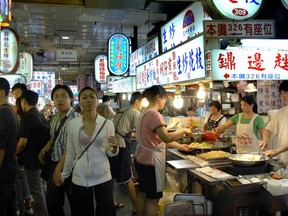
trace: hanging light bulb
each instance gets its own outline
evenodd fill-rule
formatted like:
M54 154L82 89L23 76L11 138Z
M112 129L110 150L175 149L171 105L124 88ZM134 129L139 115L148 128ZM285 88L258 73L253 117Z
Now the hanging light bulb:
M182 108L183 106L184 101L183 103L183 97L182 99L181 95L175 95L173 102L173 106L178 109Z
M176 88L176 90L174 94L173 106L178 109L182 108L183 106L183 99L181 95L181 86L177 85Z
M197 95L198 98L200 99L204 99L206 95L205 89L203 83L199 83L199 89Z
M146 99L148 98L143 98L141 101L142 106L144 107L148 107L149 103L150 102Z
M122 100L126 100L126 93L123 93L122 96Z
M245 89L245 92L256 92L257 90L257 89L254 84L255 83L249 83Z

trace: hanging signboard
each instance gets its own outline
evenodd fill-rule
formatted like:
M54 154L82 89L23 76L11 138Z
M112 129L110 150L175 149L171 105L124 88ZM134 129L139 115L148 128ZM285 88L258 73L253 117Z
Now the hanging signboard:
M45 96L45 90L44 83L41 81L31 80L33 81L31 81L27 84L27 88L30 90L34 91L35 92L40 96Z
M107 76L107 80L106 89L108 91L112 90L111 91L113 90L114 81L124 78L120 76Z
M76 79L78 91L79 93L81 90L81 89L87 86L87 77L84 75L79 75Z
M136 77L128 77L123 79L115 80L113 83L113 93L120 93L135 92L136 90Z
M281 82L282 81L272 81L269 80L265 81L257 81L257 97L258 113L266 113L270 110L277 109L279 109L283 107L283 103L280 92L279 91L279 86Z
M93 73L92 73L88 76L87 81L87 86L89 86L94 89L98 88L97 87L97 85L95 77Z
M216 49L212 50L210 54L205 56L211 56L211 74L213 80L274 80L284 80L288 79L288 52L273 50L269 51L255 50L237 50L233 51Z
M95 78L97 82L102 83L106 83L106 76L110 75L107 67L107 56L102 54L101 55L97 55L95 59L94 64L95 72L94 70L95 76Z
M161 41L162 53L184 42L198 34L203 32L203 20L211 20L210 16L205 12L200 2L195 2L188 7L180 13L174 18L165 25L161 27Z
M42 82L44 85L44 96L48 98L50 98L52 90L55 86L55 72L50 72L38 71L34 71L32 80L35 81L42 81Z
M197 79L203 78L205 77L204 60L204 39L202 34L201 36L197 36L193 39L145 63L141 65L137 66L136 87L138 89L144 89L151 86L156 85L162 85Z
M282 3L287 10L288 8L288 0L281 0Z
M8 74L9 73L14 73L17 69L19 65L19 46L18 41L19 43L19 38L16 32L13 30L9 28L4 28L2 29L1 30L1 39L0 64L0 73Z
M128 71L129 67L129 62L130 46L129 39L123 34L118 33L111 36L108 41L108 67L109 71L115 75L122 75L126 73Z
M11 7L11 0L1 0L0 3L0 22L2 22L6 23L12 20Z
M132 53L131 52L130 59L130 63L129 72L130 76L136 75L136 66L137 66L159 55L159 46L158 37L155 37L155 38L151 40L141 47Z
M57 61L77 61L77 50L60 49L59 49L57 49Z
M241 20L245 20L251 18L252 18L257 15L263 5L264 0L202 0L201 2L206 10L212 18L213 19L224 19Z
M275 25L274 20L258 20L238 21L218 20L215 20L211 21L204 21L204 35L206 39L213 38L258 38L256 39L265 38L275 38Z
M21 83L26 84L26 80L24 76L19 74L11 74L7 75L0 75L0 77L4 78L9 82L10 86L11 87L15 85L17 83Z
M20 52L19 56L20 58L18 71L17 69L16 74L20 74L24 76L25 77L27 82L31 81L32 80L33 72L33 59L31 54L26 52Z

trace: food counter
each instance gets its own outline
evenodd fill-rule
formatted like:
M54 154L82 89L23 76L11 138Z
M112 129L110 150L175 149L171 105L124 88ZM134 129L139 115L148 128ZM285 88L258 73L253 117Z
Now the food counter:
M167 149L167 159L171 159L167 163L167 168L176 171L179 180L179 173L181 173L180 184L183 183L181 192L196 193L200 193L213 202L213 215L225 216L238 215L269 215L278 211L288 210L287 204L288 202L288 194L273 196L263 185L267 185L267 179L270 177L267 173L267 165L263 166L249 167L247 172L245 168L238 167L236 170L230 163L224 164L209 164L209 168L224 172L230 175L222 177L222 176L214 178L206 174L211 170L205 170L207 167L201 172L201 166L186 159L188 154L180 152L176 149ZM234 172L244 171L248 174L238 174ZM197 190L193 186L195 183L199 186Z

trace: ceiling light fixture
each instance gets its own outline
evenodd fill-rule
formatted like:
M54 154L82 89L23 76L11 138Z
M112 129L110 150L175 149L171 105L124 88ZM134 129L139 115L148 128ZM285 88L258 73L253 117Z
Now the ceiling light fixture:
M68 36L62 36L61 38L65 40L67 40L71 38Z
M178 109L182 108L183 106L183 99L181 95L181 87L180 85L176 85L176 90L174 94L173 106Z

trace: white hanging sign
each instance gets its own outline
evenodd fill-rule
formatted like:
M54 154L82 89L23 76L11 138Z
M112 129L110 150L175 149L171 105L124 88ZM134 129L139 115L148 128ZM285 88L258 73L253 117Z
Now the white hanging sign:
M94 64L95 72L94 70L95 76L95 78L97 82L102 83L106 83L106 78L109 74L109 72L107 66L107 57L108 56L100 54L102 55L97 55L95 59Z
M28 82L32 80L33 72L33 59L31 54L26 52L20 52L19 57L20 57L20 61L18 71L17 69L16 74L20 74L24 76Z

